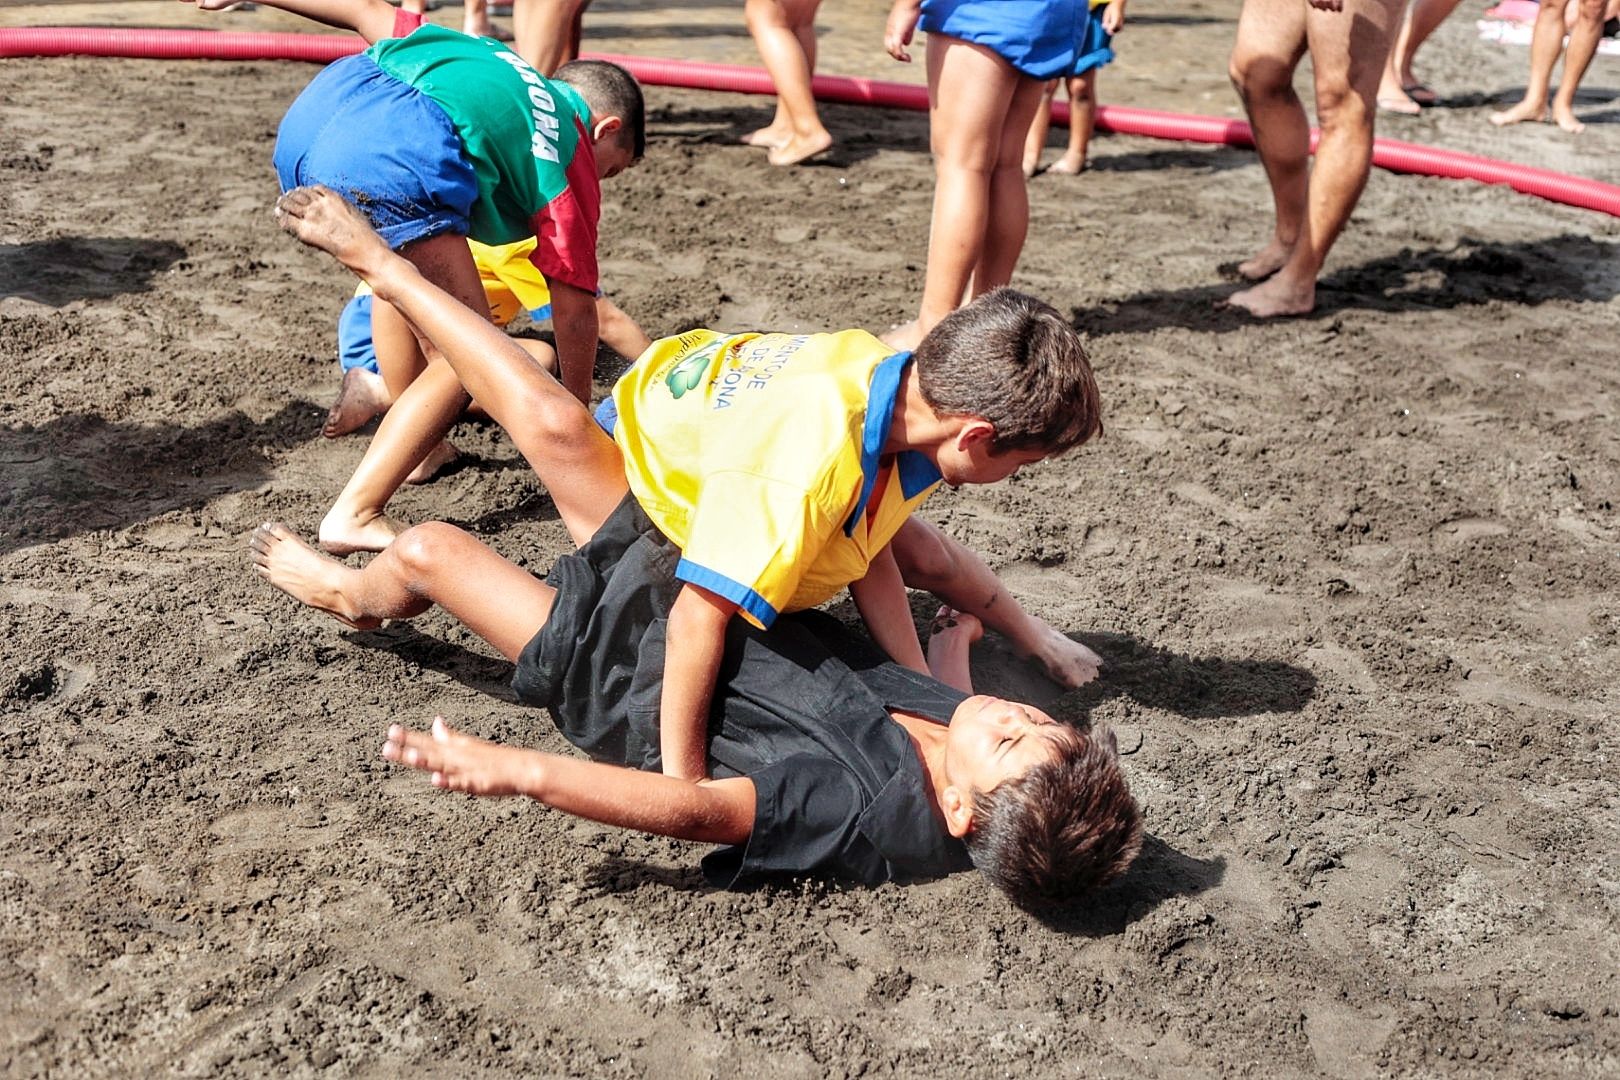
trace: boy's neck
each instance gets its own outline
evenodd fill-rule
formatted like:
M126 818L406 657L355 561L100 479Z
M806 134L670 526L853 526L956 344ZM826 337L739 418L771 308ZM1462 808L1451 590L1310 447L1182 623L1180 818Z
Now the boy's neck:
M929 452L944 444L952 434L951 418L941 417L924 399L920 389L915 362L908 362L899 386L887 438L881 453L889 455L909 450Z
M931 806L937 818L943 823L944 817L940 799L945 783L944 757L947 727L937 722L921 716L891 709L888 715L906 732L923 772Z

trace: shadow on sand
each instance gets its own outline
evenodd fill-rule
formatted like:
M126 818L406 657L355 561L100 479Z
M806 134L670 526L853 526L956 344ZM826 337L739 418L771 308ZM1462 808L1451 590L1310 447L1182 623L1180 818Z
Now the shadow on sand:
M179 244L145 238L89 238L68 238L19 244L0 244L0 298L16 296L58 308L79 300L103 300L122 295L149 291L152 278L181 260L187 254Z

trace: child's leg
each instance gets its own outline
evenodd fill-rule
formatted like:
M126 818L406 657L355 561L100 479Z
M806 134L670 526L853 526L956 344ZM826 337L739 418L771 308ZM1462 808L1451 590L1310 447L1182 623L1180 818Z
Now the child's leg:
M1093 129L1096 109L1095 94L1096 69L1092 69L1079 76L1071 77L1068 82L1070 108L1068 145L1065 153L1051 168L1052 172L1074 175L1084 170L1088 161L1089 143Z
M1303 104L1293 88L1293 73L1306 49L1305 5L1291 0L1244 0L1230 64L1230 77L1244 104L1272 194L1276 219L1272 238L1260 252L1238 266L1239 275L1250 280L1266 279L1286 263L1304 224L1307 195L1310 126Z
M1040 83L1019 75L1008 63L988 48L941 34L930 34L927 45L931 144L936 166L936 181L924 291L917 322L910 332L919 341L933 326L963 302L974 269L982 256L991 216L991 179L1000 165L1009 113L1015 94L1025 83L1034 88L1034 98L1023 114L1027 123L1039 98ZM1018 129L1016 166L1021 183L1023 129Z
M1009 283L1017 264L1028 229L1028 199L1026 178L1022 165L1025 137L1035 114L1043 105L1043 83L1019 75L1001 132L998 158L990 177L989 210L984 242L971 279L966 300Z
M447 381L439 381L433 362L383 421L386 429L400 416L407 422L431 421L441 437L470 393L507 432L546 487L576 543L585 543L628 491L617 446L596 424L587 409L532 357L484 316L439 288L408 261L391 252L354 208L326 188L300 188L283 196L277 207L278 222L301 240L330 253L371 285L377 296L394 304L440 351L460 385L453 396L445 393ZM404 410L407 400L425 385L421 419ZM417 427L417 446L429 429ZM382 502L366 508L380 515ZM460 244L463 254L472 261L464 242ZM380 493L385 502L392 489Z
M1053 79L1045 83L1042 100L1031 123L1024 149L1023 162L1023 172L1026 177L1032 177L1037 170L1050 128L1051 110L1059 80Z
M266 523L255 530L250 542L256 572L282 591L350 626L363 629L378 626L383 620L415 617L437 603L513 662L547 620L557 591L455 526L434 522L408 529L387 549L361 569L352 568L313 549L281 523Z
M1584 130L1584 125L1575 118L1573 111L1574 98L1586 70L1595 53L1601 37L1605 13L1605 0L1579 0L1577 21L1569 33L1562 80L1552 103L1553 120L1565 131L1574 134Z
M1545 119L1550 88L1551 75L1563 47L1565 31L1562 10L1558 3L1548 2L1540 5L1533 31L1530 52L1529 78L1525 93L1520 102L1508 109L1492 113L1489 118L1493 125L1502 126L1529 120L1539 121Z
M778 104L788 123L785 141L771 147L770 162L779 165L795 164L831 146L832 138L821 122L811 88L812 64L801 37L804 27L811 27L821 0L746 0L745 9L748 25L778 93Z

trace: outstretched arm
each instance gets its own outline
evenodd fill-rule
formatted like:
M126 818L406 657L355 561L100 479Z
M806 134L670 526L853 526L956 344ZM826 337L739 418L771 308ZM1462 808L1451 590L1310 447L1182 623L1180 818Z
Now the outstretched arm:
M593 294L577 287L554 280L551 284L552 318L562 383L577 399L588 405L591 398L592 376L599 330L597 301Z
M904 582L894 556L892 546L887 544L870 565L864 578L849 585L851 596L876 643L897 663L925 674L929 671L913 620Z
M435 787L481 796L526 796L555 809L605 824L686 840L720 844L742 844L752 832L755 809L754 784L746 777L693 783L668 776L542 752L499 745L457 732L437 716L429 733L391 725L381 756L430 774Z
M395 36L395 9L383 0L258 0L266 5L300 15L325 25L352 30L360 34L368 44ZM193 3L201 10L221 10L236 0L181 0Z
M1072 688L1096 679L1103 661L1094 651L1072 640L1041 619L1028 614L977 554L925 520L912 516L890 542L907 586L933 593L950 606L981 620L985 626L1005 636L1020 653L1038 660L1055 681Z

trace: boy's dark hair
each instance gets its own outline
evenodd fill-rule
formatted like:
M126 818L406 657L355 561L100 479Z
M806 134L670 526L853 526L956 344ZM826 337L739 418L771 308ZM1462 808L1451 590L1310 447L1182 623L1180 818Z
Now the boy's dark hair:
M923 398L937 413L981 417L994 425L993 452L1035 448L1058 454L1102 433L1099 395L1087 354L1077 332L1053 307L1015 290L1000 288L981 296L938 322L913 353Z
M632 74L618 64L596 60L574 60L558 68L553 78L568 83L581 93L594 116L618 116L622 123L620 138L632 149L634 158L643 158L645 149L645 106L641 87Z
M987 792L974 792L974 826L965 839L975 866L1022 908L1030 909L1075 900L1115 878L1132 862L1141 847L1142 817L1120 768L1112 731L1084 733L1071 729L1072 738L1060 743L1059 755L1018 777L1003 781Z

